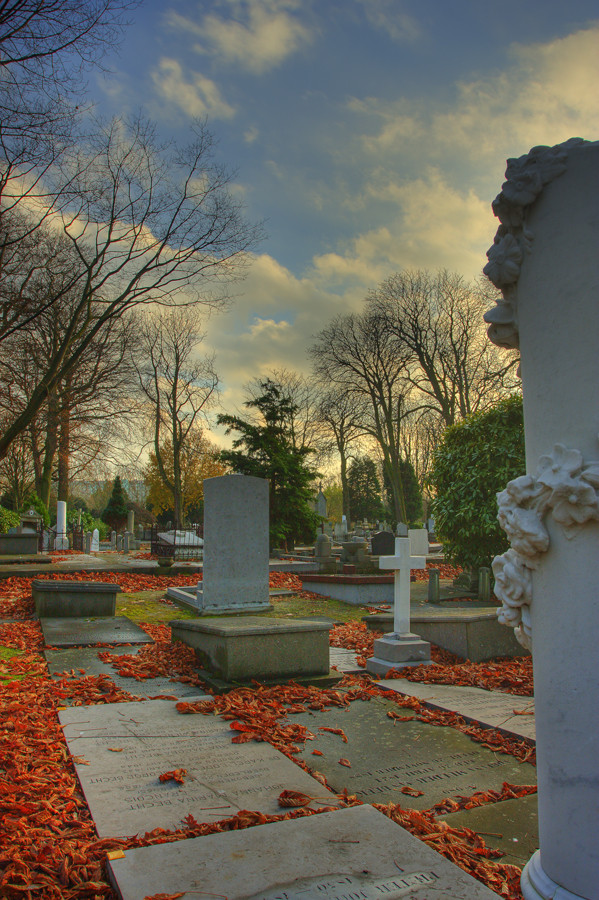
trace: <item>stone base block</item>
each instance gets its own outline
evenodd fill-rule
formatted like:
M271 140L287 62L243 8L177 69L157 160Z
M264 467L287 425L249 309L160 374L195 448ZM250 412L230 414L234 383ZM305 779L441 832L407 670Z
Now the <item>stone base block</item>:
M390 669L431 663L430 643L422 640L417 634L407 633L402 635L388 634L381 638L374 641L373 656L366 661L366 670L375 675L386 674Z
M525 900L585 900L582 896L574 893L559 885L544 872L541 863L541 854L538 849L525 866L521 878L521 889Z
M171 621L172 640L179 640L193 647L201 667L226 681L247 681L254 679L290 678L302 675L329 675L329 639L330 623L299 619L291 621L264 617L244 616L217 621L201 618Z
M31 532L23 532L25 533L3 534L0 535L0 556L21 555L35 555L38 551L38 534Z
M394 575L357 575L353 574L335 575L326 575L302 575L302 587L306 590L353 605L367 605L392 604L394 599Z
M478 662L497 657L515 657L529 655L528 651L517 642L512 629L501 625L497 618L496 607L482 608L470 610L462 608L453 610L437 609L428 609L422 612L412 610L411 623L424 639L465 659ZM393 627L393 613L382 613L362 617L370 630L386 630Z
M237 615L251 615L252 613L265 612L272 610L272 606L268 599L262 599L257 600L245 599L241 602L229 604L213 603L206 604L203 590L198 587L196 597L198 613L199 616Z
M32 593L38 618L68 618L107 617L114 616L116 611L116 594L122 591L117 584L93 582L34 580L32 584Z

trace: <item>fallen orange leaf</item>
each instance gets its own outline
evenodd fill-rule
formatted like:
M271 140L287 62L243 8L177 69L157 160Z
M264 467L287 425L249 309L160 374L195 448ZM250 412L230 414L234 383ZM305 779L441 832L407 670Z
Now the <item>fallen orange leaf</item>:
M347 767L351 767L351 764L348 759L342 758L338 761L340 763L339 764L344 766Z

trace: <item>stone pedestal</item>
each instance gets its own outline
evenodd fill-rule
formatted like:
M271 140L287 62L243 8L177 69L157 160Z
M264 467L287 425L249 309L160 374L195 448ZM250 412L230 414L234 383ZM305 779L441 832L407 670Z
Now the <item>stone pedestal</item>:
M527 476L511 482L499 496L499 518L510 539L511 549L493 562L497 597L504 603L500 618L515 626L523 642L532 644L535 687L540 850L523 870L522 887L526 900L595 900L599 890L599 673L596 659L599 642L599 552L599 391L599 355L596 344L599 331L599 143L570 142L555 148L535 148L528 156L508 162L507 181L493 206L502 222L485 271L504 294L504 299L484 317L492 324L488 335L499 344L521 347Z
M172 638L186 643L194 648L201 666L227 682L297 677L307 675L329 675L329 632L332 624L319 621L297 619L290 621L265 617L244 616L239 618L211 621L206 619L176 620L169 623L172 629Z
M416 634L408 632L403 634L388 634L374 641L373 656L367 660L366 668L368 672L377 675L385 675L391 668L395 669L423 664L431 664L431 644L423 640Z

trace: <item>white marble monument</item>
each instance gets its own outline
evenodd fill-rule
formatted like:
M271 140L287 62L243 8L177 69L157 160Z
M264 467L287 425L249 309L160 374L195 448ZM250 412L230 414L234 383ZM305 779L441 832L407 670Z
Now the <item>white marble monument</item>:
M599 672L596 655L599 644L599 439L599 351L599 144L574 139L556 147L537 147L518 159L508 159L507 180L492 207L501 222L484 271L504 296L486 315L490 340L502 347L520 347L524 411L527 473L509 483L498 496L500 522L510 539L511 549L493 561L496 595L502 602L499 620L515 628L519 640L533 651L536 712L540 849L523 869L522 888L525 900L595 900L599 895Z
M430 663L430 644L411 632L410 621L410 574L412 569L426 569L426 557L411 557L410 538L395 538L395 556L384 556L379 558L379 568L394 570L394 631L374 641L373 657L368 659L366 665L367 671L378 675L388 673L388 669Z
M57 512L56 535L54 543L54 550L65 550L69 549L69 542L67 534L67 505L65 501L58 500L57 503Z

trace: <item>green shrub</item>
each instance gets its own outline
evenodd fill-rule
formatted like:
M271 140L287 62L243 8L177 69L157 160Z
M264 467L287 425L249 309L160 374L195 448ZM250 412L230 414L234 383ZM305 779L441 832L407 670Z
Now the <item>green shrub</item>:
M0 506L0 533L6 534L11 527L18 526L20 522L20 518L19 514L11 510L9 510L4 507Z
M434 494L432 506L436 532L443 544L445 556L450 561L464 567L490 566L493 557L504 552L508 547L507 537L497 522L497 493L503 490L509 481L525 473L523 412L521 396L513 395L500 401L491 410L469 416L461 422L448 428L433 455L432 468L428 483Z
M69 509L67 515L67 521L69 526L79 524L79 516L81 512L81 524L85 532L92 532L97 528L99 532L99 536L101 540L107 539L110 531L110 527L100 519L93 516L90 512L77 509Z
M50 524L50 514L44 502L39 497L35 491L31 491L26 496L22 505L20 512L25 513L33 508L38 514L42 516L44 528L48 528Z

